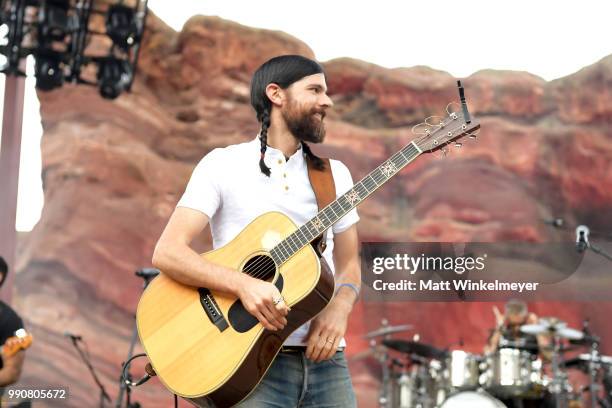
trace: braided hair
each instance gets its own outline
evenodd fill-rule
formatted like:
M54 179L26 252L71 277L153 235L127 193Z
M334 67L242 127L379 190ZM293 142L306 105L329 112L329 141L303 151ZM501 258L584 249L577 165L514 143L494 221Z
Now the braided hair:
M265 165L264 159L267 146L267 132L270 125L270 113L269 108L264 108L262 113L258 119L261 124L262 124L260 134L261 149L260 147L261 156L259 162L259 166L262 173L269 177L271 173L271 169Z
M270 117L272 108L272 104L266 93L266 88L270 83L274 83L284 89L303 78L315 74L324 73L323 68L315 61L299 55L282 55L271 59L260 66L256 71L253 76L251 84L251 104L255 110L257 119L261 124L260 139L261 145L259 166L262 173L269 177L271 173L270 168L266 166L264 159L267 146L267 132L270 125ZM321 170L325 167L324 161L313 153L308 145L302 141L301 143L303 151L307 159L311 161L315 168Z

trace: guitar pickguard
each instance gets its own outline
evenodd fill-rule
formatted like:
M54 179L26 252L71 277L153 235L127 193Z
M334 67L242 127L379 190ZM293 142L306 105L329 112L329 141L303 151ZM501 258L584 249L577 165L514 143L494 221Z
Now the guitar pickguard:
M246 332L252 328L258 323L258 319L249 313L244 307L241 301L239 299L233 303L228 312L228 317L229 323L233 329L240 333ZM274 284L278 288L279 292L282 292L284 282L282 275L278 274L278 278Z

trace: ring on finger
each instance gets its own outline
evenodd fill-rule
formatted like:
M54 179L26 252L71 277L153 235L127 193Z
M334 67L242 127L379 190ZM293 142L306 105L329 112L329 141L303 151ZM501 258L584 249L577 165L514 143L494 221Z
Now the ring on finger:
M281 295L280 297L273 300L273 304L276 305L284 301L283 297Z

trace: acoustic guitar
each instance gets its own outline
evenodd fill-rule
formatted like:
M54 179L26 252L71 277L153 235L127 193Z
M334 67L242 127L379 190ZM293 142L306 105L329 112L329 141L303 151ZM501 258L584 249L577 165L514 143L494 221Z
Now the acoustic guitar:
M430 118L413 129L417 137L357 183L348 191L323 209L313 218L299 228L284 214L277 212L266 213L256 218L227 245L200 255L207 260L275 284L291 309L287 317L288 323L282 331L268 331L246 311L237 297L203 287L198 288L184 285L162 273L150 283L140 299L137 311L137 326L142 345L158 377L169 390L200 407L218 406L227 407L237 404L249 395L264 375L287 337L300 326L314 317L327 305L334 293L334 278L325 261L315 249L313 244L325 231L422 153L448 149L448 145L467 135L473 136L481 125L469 115L461 84L458 80L460 103L447 105L447 116L436 120ZM460 105L456 112L452 111L451 105Z
M27 333L24 329L20 329L15 332L15 336L8 338L0 349L0 357L4 359L4 358L9 357L17 353L18 351L27 349L31 346L33 339L32 335Z

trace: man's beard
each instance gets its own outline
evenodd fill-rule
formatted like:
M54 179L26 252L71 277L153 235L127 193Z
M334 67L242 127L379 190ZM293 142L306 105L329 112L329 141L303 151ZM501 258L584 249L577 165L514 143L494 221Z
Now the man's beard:
M323 120L326 112L312 109L307 112L300 111L296 104L291 102L287 110L283 111L282 114L288 128L293 135L298 139L306 142L319 143L323 141L325 137L325 127ZM321 119L316 115L318 112L322 115Z

